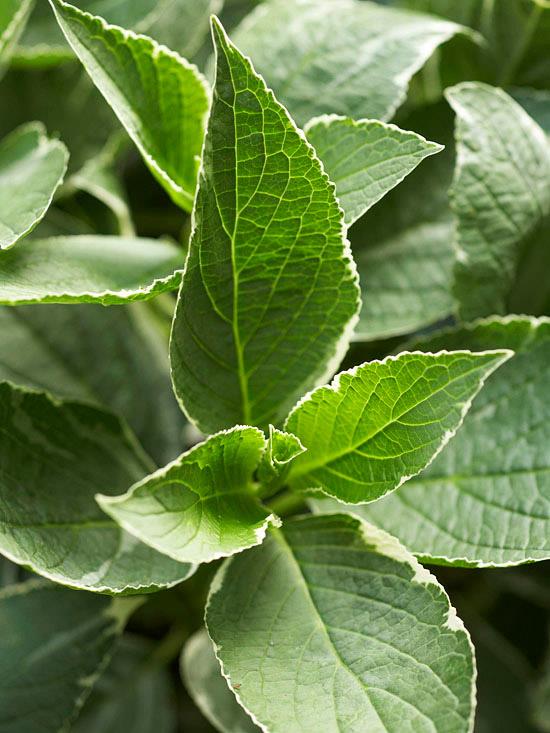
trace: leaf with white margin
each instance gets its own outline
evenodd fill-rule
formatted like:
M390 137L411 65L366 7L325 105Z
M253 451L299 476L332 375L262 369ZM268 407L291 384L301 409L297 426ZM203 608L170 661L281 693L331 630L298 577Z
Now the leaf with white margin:
M326 115L310 121L305 128L306 135L314 147L330 179L336 185L336 193L345 214L345 223L349 226L362 216L390 190L396 186L425 158L441 151L443 146L427 140L417 133L403 130L394 125L374 120L355 120L335 115Z
M296 436L290 433L282 431L270 425L267 446L258 469L258 479L261 485L261 494L264 498L276 492L285 482L293 460L305 451L304 447Z
M94 498L99 490L118 494L151 470L151 464L127 428L116 417L97 408L77 403L55 401L46 394L31 392L3 382L0 386L0 424L3 428L0 449L0 554L55 582L81 589L107 593L141 593L174 585L188 577L194 570L193 566L176 562L152 550L121 530L119 526L101 511Z
M68 399L90 403L105 407L125 418L145 449L158 465L163 465L177 456L181 450L184 419L171 388L165 341L142 303L129 307L106 308L100 305L84 304L65 305L41 305L0 308L0 381L8 381Z
M359 305L357 275L343 228L343 215L331 185L313 149L246 58L229 40L218 21L213 22L213 35L217 58L216 82L193 218L194 228L172 332L171 363L174 387L184 411L207 434L237 424L249 424L264 428L281 422L300 394L332 375L346 351Z
M209 102L209 92L206 82L196 67L175 53L148 38L106 23L102 18L84 12L61 0L49 0L65 36L94 83L105 98L136 145L149 169L177 205L189 211L193 204L205 123Z
M21 305L37 303L99 303L109 305L149 299L162 292L176 289L181 281L184 258L181 248L171 243L152 239L91 235L27 239L11 251L0 254L0 305Z
M0 729L5 733L27 733L31 731L54 733L68 729L112 654L114 644L121 633L129 616L142 602L138 599L114 599L86 593L79 593L50 583L31 581L7 587L0 591L0 624L3 630L0 640Z
M434 353L406 352L377 361L369 362L337 375L330 385L318 388L301 400L289 415L284 428L297 436L307 450L295 459L290 468L289 483L296 490L319 490L341 501L354 504L368 503L399 487L427 466L455 434L486 378L512 355L510 350L471 352L466 350Z
M224 733L252 733L260 730L239 704L221 673L220 665L215 655L213 645L205 629L200 629L187 641L182 653L180 665L182 678L189 694L206 719L218 730Z
M312 118L325 114L345 115L355 119L365 118L389 120L405 100L410 79L424 64L438 47L459 33L472 34L470 30L451 22L430 16L380 6L365 0L273 0L261 4L250 13L232 35L236 44L253 59L256 68L285 105L300 126Z
M544 132L519 104L503 91L478 82L465 82L446 91L446 96L457 116L456 128L457 162L450 198L457 225L454 293L459 303L461 316L464 320L507 312L507 306L526 246L533 247L530 239L550 214L550 146Z
M261 543L264 539L269 525L279 523L278 519L259 503L253 480L254 473L267 446L263 432L253 427L238 426L229 430L218 433L192 448L171 463L141 480L121 496L98 495L96 499L103 510L127 531L149 546L179 562L202 563L225 557Z
M380 502L353 510L398 537L411 551L433 563L488 567L514 565L532 561L550 559L550 454L550 319L512 316L503 319L493 318L440 334L415 343L415 347L428 350L442 348L512 348L515 356L492 376L476 399L458 434L426 471Z
M271 733L328 733L401 732L405 720L410 730L467 733L473 730L475 663L470 639L441 585L394 538L350 515L334 515L286 521L282 530L274 530L264 545L225 561L213 582L206 610L206 623L224 674L241 704L262 729Z
M453 236L453 222L447 195L454 169L453 116L447 104L440 103L417 110L405 119L406 128L417 130L426 138L444 143L446 149L426 160L349 230L349 237L359 273L363 297L363 305L354 335L356 341L370 341L413 332L431 325L453 313L456 307L452 294L452 274L454 259Z
M34 228L44 216L51 203L55 193L62 181L67 167L68 151L60 141L48 138L42 123L31 123L23 125L4 138L0 143L0 251L11 247Z
M9 63L19 39L24 29L34 4L34 0L2 0L0 7L0 78L9 64Z

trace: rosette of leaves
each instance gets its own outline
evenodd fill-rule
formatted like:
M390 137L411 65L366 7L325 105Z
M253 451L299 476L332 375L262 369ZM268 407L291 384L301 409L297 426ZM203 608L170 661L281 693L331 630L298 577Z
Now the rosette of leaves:
M171 698L170 683L161 668L171 649L116 640L139 600L117 596L150 595L182 584L199 569L210 581L203 629L175 636L177 652L188 635L180 663L186 688L206 718L219 730L283 733L425 731L471 733L474 727L476 664L471 638L439 581L417 558L452 564L519 564L547 558L548 513L541 467L545 430L543 399L534 418L527 409L546 347L545 318L485 321L421 340L398 352L341 369L360 317L363 295L347 229L360 219L368 233L368 211L443 146L386 121L404 101L409 81L439 45L465 30L451 22L348 0L342 0L342 36L322 33L317 63L311 38L301 68L307 88L325 78L331 93L327 110L296 94L298 76L276 81L274 92L216 19L212 18L215 76L212 88L195 65L149 37L126 29L61 0L49 2L67 43L132 140L145 165L176 207L191 214L189 247L137 236L26 237L46 213L66 168L66 149L37 128L19 130L0 147L0 175L24 196L0 195L0 221L5 251L0 253L0 301L10 344L30 342L42 365L0 344L0 551L7 561L47 579L10 586L0 592L0 614L8 631L0 643L0 726L11 733L120 726L133 712L136 727L174 729L175 716L136 715L147 694L161 707ZM546 139L541 127L506 93L471 83L447 92L457 116L457 159L450 209L437 212L435 239L456 230L455 292L461 317L495 302L504 311L523 267L519 251L546 220ZM169 346L170 375L177 403L196 433L176 451L183 421L168 398L142 410L152 384L167 386L150 312L128 307L113 327L122 377L98 379L92 352L110 359L116 349L105 333L110 321L88 310L80 319L67 313L77 302L119 306L177 290ZM455 515L474 505L482 531L495 538L511 514L517 522L501 543L452 534L452 511L436 514L437 532L420 533L414 515L404 527L395 505L412 491L428 506L431 481L435 492L453 497ZM523 177L517 183L518 225L508 238L496 237L486 217L503 215L495 194L519 154L536 177L531 188ZM292 15L291 4L275 0L256 10L234 35L264 64L274 46L257 46L272 17ZM344 77L350 97L338 80L350 58L349 33L355 13L374 22L361 47L360 65ZM518 438L531 449L519 457L501 416L505 383L517 385ZM470 138L500 119L530 144L516 155L487 132L478 148ZM356 87L371 58L377 71L368 79L380 121L362 112ZM481 171L488 194L476 200L484 215L472 224L468 181ZM303 0L286 41L293 43L314 5ZM484 277L470 304L465 293L466 266ZM513 263L498 283L483 271L501 258ZM76 331L86 340L86 358L74 359L68 342ZM413 322L420 326L452 304L451 288L444 307L429 308ZM471 113L472 98L486 100L496 119ZM148 364L141 371L120 346L124 339ZM390 17L397 21L387 39L381 29ZM46 304L54 304L56 318L41 317ZM321 3L325 21L335 13L330 3ZM505 462L498 452L500 443L511 448ZM472 244L474 224L484 247ZM31 707L22 690L37 691ZM504 506L495 506L500 479ZM406 333L393 325L381 334Z

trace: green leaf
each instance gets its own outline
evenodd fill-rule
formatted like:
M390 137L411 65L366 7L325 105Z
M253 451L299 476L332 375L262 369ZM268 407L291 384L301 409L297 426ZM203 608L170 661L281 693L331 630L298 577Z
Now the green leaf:
M356 504L371 502L398 487L427 466L457 431L474 398L489 375L511 356L512 352L503 350L474 353L469 351L441 352L434 354L409 352L364 364L337 375L331 385L319 388L299 402L287 419L285 428L296 435L308 450L294 460L290 470L290 484L297 490L319 490L341 501Z
M216 85L194 215L195 227L172 332L171 359L174 386L184 410L206 434L236 424L253 424L261 427L280 422L292 404L307 389L332 374L345 352L359 302L357 279L343 230L342 213L314 151L244 56L230 42L217 22L212 30L217 53Z
M20 36L24 29L34 4L34 0L3 0L0 9L0 78L11 59Z
M496 318L435 336L414 345L427 350L442 348L511 348L516 352L514 357L493 376L476 399L459 433L427 470L391 496L371 506L360 508L361 515L397 536L416 554L436 563L481 566L503 566L550 558L550 392L548 388L550 356L550 319L532 319L513 316L503 319Z
M336 193L345 214L345 222L349 226L362 216L390 190L396 186L425 158L441 151L443 146L432 142L413 132L407 132L393 125L373 120L355 120L334 115L327 115L310 121L305 129L308 138L314 147L336 189Z
M0 590L0 624L4 632L0 638L0 729L5 733L28 733L34 731L53 733L68 729L110 656L116 639L122 631L128 617L136 607L136 599L113 599L85 593L80 593L42 582L27 582Z
M96 408L71 402L60 403L44 394L31 392L3 383L0 387L0 422L3 432L0 448L0 552L13 561L59 583L98 592L140 592L176 584L190 575L193 568L160 555L125 533L100 510L93 497L99 491L118 494L144 475L152 467L128 430L117 418Z
M457 255L454 292L459 302L461 317L466 320L481 316L506 313L509 297L518 273L521 258L527 245L533 247L532 237L550 213L550 146L544 132L511 97L501 90L477 82L467 82L447 90L446 95L457 116L457 166L451 194L451 204L457 220Z
M278 524L278 519L261 505L255 492L253 476L265 449L266 441L261 431L251 427L237 427L212 436L202 443L193 447L170 464L140 481L121 496L98 496L97 500L102 509L127 531L143 542L179 562L200 563L207 562L239 552L262 542L270 523Z
M410 730L467 733L473 729L474 658L471 642L442 587L394 538L350 516L339 515L292 520L260 547L226 561L214 579L206 613L207 627L225 676L243 706L265 730L275 733L357 733L361 731L400 731L405 720Z
M532 716L536 725L538 730L544 733L550 732L550 656L547 656L540 679L534 690L532 705L533 709Z
M177 713L173 699L173 685L168 669L157 662L154 656L155 644L146 639L128 634L121 637L115 646L112 660L97 682L77 719L70 729L72 733L119 733L125 729L134 733L173 733L177 726Z
M285 482L293 460L305 451L304 447L296 436L282 431L270 425L267 446L258 469L258 478L261 485L261 492L264 497L275 493Z
M28 387L47 391L60 397L102 405L125 417L145 448L157 463L163 465L177 456L182 450L182 432L185 421L171 390L165 344L140 304L131 307L105 308L99 305L83 305L27 306L0 309L0 381L6 380Z
M449 316L456 309L452 294L452 270L454 259L452 218L447 193L451 182L454 165L452 130L453 119L447 105L439 104L423 108L406 119L406 126L421 131L423 136L445 143L445 150L427 160L373 208L349 232L352 248L359 272L363 296L363 305L354 336L358 340L365 341L381 339L418 330Z
M39 123L32 123L20 127L0 142L0 250L9 248L33 229L44 216L58 187L62 181L67 167L68 155L66 148L61 142L47 138L44 127Z
M219 663L215 655L212 642L205 630L201 629L192 636L187 642L181 655L181 674L188 692L199 709L208 720L215 728L223 733L252 733L260 730L239 704L222 676Z
M548 135L550 135L550 91L545 90L522 88L516 88L511 90L511 95L514 98Z
M60 0L50 0L58 21L68 41L97 87L103 95L138 148L146 164L160 184L164 187L175 203L188 210L192 208L208 104L208 91L206 83L196 67L175 53L144 36L137 36L116 26L107 24L102 18L90 15Z
M300 125L319 115L333 113L357 119L364 118L388 120L405 100L409 81L440 45L466 29L453 23L433 17L379 6L374 3L356 0L302 0L299 4L293 0L273 0L262 4L246 18L233 35L236 44L253 59L255 66Z
M107 305L149 299L162 292L177 288L181 280L183 260L182 249L170 243L152 239L99 236L73 236L28 240L11 251L0 254L0 305L22 305L36 303L100 303Z

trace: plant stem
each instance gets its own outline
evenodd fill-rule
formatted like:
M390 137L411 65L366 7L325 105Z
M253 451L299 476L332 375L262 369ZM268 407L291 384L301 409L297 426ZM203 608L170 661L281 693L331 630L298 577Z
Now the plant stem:
M288 491L285 492L274 497L271 501L267 502L268 507L273 510L273 512L283 517L300 512L307 509L307 505L305 499L302 495Z
M501 73L499 80L499 86L506 86L513 82L516 73L531 42L534 33L538 25L543 9L542 5L535 4L532 9L526 23L521 37L513 52L510 56Z

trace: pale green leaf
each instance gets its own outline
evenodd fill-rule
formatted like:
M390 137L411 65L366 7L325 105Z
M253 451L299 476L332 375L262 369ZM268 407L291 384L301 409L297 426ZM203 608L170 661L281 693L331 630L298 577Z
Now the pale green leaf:
M169 670L156 660L154 655L157 645L146 639L128 634L121 637L115 645L113 655L108 667L97 681L79 716L71 728L71 733L120 733L125 730L134 733L173 733L177 728L177 713L173 698L174 692Z
M185 422L171 389L165 343L145 311L145 304L107 309L100 305L42 305L0 308L0 379L52 393L60 397L102 405L125 417L147 451L160 466L178 456L182 449L182 433Z
M444 733L470 733L473 729L473 702L474 670L473 647L444 590L394 538L350 516L337 515L289 521L281 531L275 530L263 545L226 561L213 581L205 619L226 679L245 708L269 733L402 733L404 721L408 730Z
M98 503L120 526L146 544L180 562L201 563L224 557L261 543L270 524L279 522L258 500L253 481L253 476L267 444L261 430L251 427L237 427L212 436L183 454L176 460L140 481L121 496L97 496Z
M192 207L209 99L207 85L197 68L175 53L144 36L139 36L116 26L107 24L102 18L88 14L60 0L50 0L59 23L68 41L97 87L103 95L136 145L152 173L177 204L189 211Z
M195 225L172 333L171 360L175 390L186 412L205 433L241 423L262 426L280 422L302 392L332 374L345 352L359 303L357 278L343 230L342 214L330 184L312 148L245 58L230 42L217 22L213 32L217 55L216 85L194 215Z
M380 6L372 2L353 0L271 0L262 4L245 19L232 36L238 46L253 59L256 68L301 126L311 118L324 114L338 114L354 118L391 119L406 97L409 81L439 46L464 29L456 24L433 17Z
M147 473L152 467L128 430L115 417L96 408L72 402L60 403L44 394L31 392L3 383L0 387L0 423L3 433L0 449L0 552L11 560L57 582L74 587L100 592L140 592L173 585L189 576L193 569L190 565L178 563L156 552L122 531L119 526L101 511L94 498L98 490L116 495Z
M0 142L0 250L9 248L33 229L44 216L58 187L62 181L67 167L68 155L66 148L60 141L49 139L41 123L31 123L18 128Z
M62 730L67 730L111 655L115 640L122 631L128 617L136 607L136 599L112 599L86 593L80 593L42 582L27 582L0 590L0 624L3 630L0 640L0 728L3 733L58 733Z
M187 642L181 655L181 671L183 680L190 695L197 706L213 726L222 733L252 733L260 730L239 704L230 690L226 681L222 676L219 663L215 655L212 642L203 628L195 633Z
M339 500L354 504L368 503L395 489L427 466L456 432L476 395L489 375L511 356L512 352L502 350L473 353L469 351L441 352L433 354L409 352L364 364L337 375L331 385L318 388L301 400L288 417L285 428L297 436L307 450L292 462L289 480L293 488L300 490L318 489Z
M526 111L549 136L550 134L550 91L537 89L521 88L516 88L511 90L511 95Z
M544 132L514 100L503 91L477 82L466 82L447 91L446 95L456 114L457 166L450 196L457 223L457 255L454 292L459 302L461 316L465 319L507 312L507 306L526 246L533 247L532 237L550 214L550 146Z
M0 305L20 305L36 303L61 303L96 302L108 305L152 298L159 293L177 288L181 280L184 256L180 248L168 242L150 239L84 235L69 237L55 237L44 239L28 239L9 252L0 253Z
M355 120L334 115L327 115L310 121L305 129L308 138L316 150L330 179L336 185L336 193L345 214L345 221L348 226L357 220L389 191L400 183L425 158L441 151L443 146L427 140L416 133L402 130L394 125L372 120Z
M258 479L261 485L261 492L263 497L275 493L285 482L289 472L292 461L306 450L296 436L278 429L270 425L267 446L258 469Z
M433 562L485 566L503 566L550 558L550 370L550 319L533 319L512 316L505 319L494 319L438 335L415 345L426 350L442 348L512 348L516 355L491 378L475 401L459 433L427 470L394 493L373 505L353 510L400 538L415 554L428 558Z
M426 137L444 143L446 150L427 160L375 206L349 232L353 253L358 267L363 295L363 305L354 338L364 341L381 339L418 330L449 316L455 308L452 292L452 269L454 260L452 215L449 206L447 192L451 182L454 165L452 130L453 119L447 105L440 104L427 107L407 118L406 126L419 131Z

